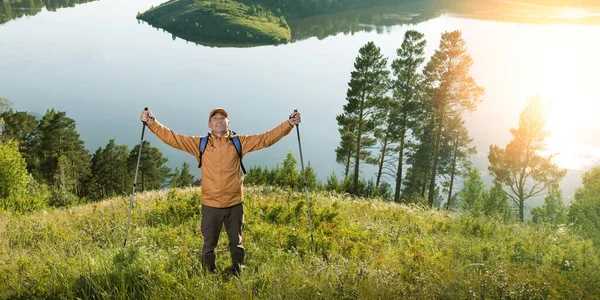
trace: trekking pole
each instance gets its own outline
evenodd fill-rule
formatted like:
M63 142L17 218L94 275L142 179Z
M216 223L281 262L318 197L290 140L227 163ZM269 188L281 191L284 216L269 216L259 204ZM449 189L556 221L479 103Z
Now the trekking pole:
M146 124L145 122L141 122L143 123L140 143L139 148L137 161L132 192L131 197L128 218L128 222L127 222L125 238L123 247L125 247L127 242L128 234L130 228L132 211L133 207L134 200L134 196L136 187L137 178L139 166L144 135ZM146 112L148 109L146 106L144 109Z
M297 134L298 138L298 142L300 155L302 171L303 176L304 188L307 206L307 212L309 220L309 227L311 240L312 248L314 249L313 227L310 208L310 204L308 196L307 186L306 181L306 177L304 167L302 151L299 129L299 124L296 124ZM294 113L295 112L299 111L296 109L294 109Z

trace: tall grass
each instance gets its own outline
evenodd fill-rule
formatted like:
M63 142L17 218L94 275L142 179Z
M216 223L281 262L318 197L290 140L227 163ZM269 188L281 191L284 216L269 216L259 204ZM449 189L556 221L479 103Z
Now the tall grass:
M174 190L137 195L127 247L122 248L128 209L128 198L117 198L98 203L22 216L0 215L0 298L72 298L231 299L308 299L435 299L508 298L546 299L551 298L594 299L600 296L599 253L592 243L570 233L568 229L552 230L519 224L506 224L493 220L366 199L353 199L344 195L321 193L310 194L314 231L314 246L311 242L303 194L269 187L253 187L246 190L244 243L247 251L246 269L240 277L230 277L225 270L230 264L226 235L222 234L218 249L217 265L221 269L215 274L204 274L200 263L201 237L199 233L200 210L198 189Z

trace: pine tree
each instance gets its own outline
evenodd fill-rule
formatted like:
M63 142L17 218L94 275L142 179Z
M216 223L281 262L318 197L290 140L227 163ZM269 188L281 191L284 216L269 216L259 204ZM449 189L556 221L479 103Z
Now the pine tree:
M509 190L504 192L509 196L519 211L520 220L524 221L525 200L540 194L548 188L558 184L566 174L566 170L559 168L552 160L554 155L542 156L546 148L545 140L549 133L545 128L545 110L539 97L533 97L528 100L527 106L520 115L518 129L510 129L514 139L503 149L496 145L491 145L488 157L490 164L488 168L494 177L495 182L500 183Z
M354 64L355 70L351 72L351 77L346 99L348 103L343 107L344 111L342 115L337 117L338 123L343 131L348 133L353 142L354 168L353 193L358 195L358 189L360 170L360 163L363 159L362 155L364 150L375 145L375 139L371 136L376 126L376 118L375 114L377 110L384 98L389 86L389 72L387 69L387 59L383 57L380 50L373 42L369 42L359 50L359 55L356 59ZM342 125L339 120L345 120Z
M297 161L293 155L291 151L289 151L284 159L282 168L279 169L277 175L277 184L283 187L298 188L299 179L301 175L296 171Z
M433 119L429 117L432 115L427 113L423 115L423 121L417 125L413 133L415 141L407 144L407 155L406 164L410 166L407 170L407 174L405 178L402 190L403 198L405 198L405 202L409 202L414 203L425 197L430 176L432 164L431 159L434 146L434 128ZM424 108L427 109L426 105Z
M4 120L4 124L0 136L0 142L6 142L10 140L17 142L22 156L26 158L26 161L29 161L29 149L31 146L36 135L38 122L36 117L25 112L13 112L11 109L0 114L0 118Z
M94 154L91 159L91 181L88 188L90 196L97 199L102 199L117 195L127 194L130 186L131 179L129 175L127 163L130 153L126 145L117 145L112 138L104 148L99 148Z
M32 161L34 161L32 166L34 177L39 178L50 185L57 188L61 185L60 180L74 182L69 187L68 192L80 196L83 194L83 183L90 174L90 157L89 153L85 148L79 134L76 129L76 125L74 120L67 117L65 112L57 112L53 109L46 112L38 126L39 135L32 147ZM63 159L59 167L59 160L62 156ZM65 172L60 175L59 172Z
M483 89L476 84L469 72L473 62L468 52L460 31L443 32L439 46L424 69L429 100L434 112L434 125L435 130L434 145L428 192L428 204L433 207L435 195L437 173L443 130L447 128L449 119L453 117L459 118L462 112L475 110L477 103L481 101Z
M171 170L165 165L168 159L164 157L158 148L152 147L148 141L143 141L136 186L137 186L136 190L140 191L157 190L164 186L167 182ZM132 149L128 158L128 165L130 176L134 176L140 144L138 144Z
M171 181L171 187L175 188L179 188L190 187L194 185L194 177L190 172L190 166L187 162L183 162L181 172L177 167L175 170L172 176Z
M479 216L483 214L484 208L484 200L486 193L485 187L482 180L480 171L477 169L471 169L465 182L458 194L458 198L460 199L461 208L466 211L468 211L474 215ZM451 202L448 206L449 209L451 209L453 204Z
M545 196L543 205L536 207L531 210L531 214L533 223L542 224L547 224L553 228L557 228L558 226L567 222L567 209L562 198L562 192L557 185L550 188L549 193Z
M441 184L446 188L448 195L446 199L448 208L452 205L453 189L456 183L456 179L468 173L472 164L470 158L471 155L476 154L476 149L468 145L473 141L469 137L463 121L460 117L454 116L448 120L448 126L442 136L442 149L440 157L439 173L449 179Z
M389 132L393 134L392 140L398 143L396 150L398 156L395 177L394 201L399 203L402 184L405 155L407 148L407 139L415 130L416 123L419 121L422 110L421 100L423 92L423 82L424 78L419 69L425 60L424 53L424 49L426 45L426 41L423 34L417 31L409 30L405 33L403 42L401 46L396 52L398 57L393 61L392 68L395 79L394 79L392 104L390 112L390 118L391 122Z

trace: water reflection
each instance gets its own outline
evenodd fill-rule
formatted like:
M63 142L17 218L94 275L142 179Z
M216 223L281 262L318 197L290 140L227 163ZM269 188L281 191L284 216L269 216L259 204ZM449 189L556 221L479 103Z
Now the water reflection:
M60 8L73 7L76 5L91 2L97 0L31 0L27 1L15 0L2 0L0 3L0 24L4 24L11 20L27 16L33 16L39 13L44 8L49 11L55 11Z
M408 24L416 24L439 17L444 11L438 6L447 1L418 1L420 2L406 3L389 6L381 6L326 15L322 15L300 19L292 20L288 20L292 35L292 42L314 37L321 39L340 33L351 34L361 31L369 32L374 31L381 33L385 32L387 28L395 25Z
M582 24L595 25L600 24L600 8L581 8L557 6L547 6L523 2L511 1L480 1L427 0L388 6L382 6L350 11L327 15L322 15L296 20L287 20L292 32L292 42L314 37L321 39L341 33L350 34L361 31L383 33L389 26L408 24L416 24L437 18L443 15L455 17L516 23L535 24Z
M353 34L360 31L382 33L387 31L390 26L409 24L413 25L444 16L527 24L582 24L595 25L600 24L600 5L595 8L588 6L584 8L558 6L554 6L535 0L511 1L487 0L467 0L463 1L447 0L423 0L393 5L379 6L336 13L332 14L320 15L299 19L288 18L287 22L291 30L291 41L293 42L315 37L321 39L341 33L348 34ZM179 38L198 44L213 47L251 47L264 45L264 43L251 44L238 41L220 40L214 37L205 37L194 35L192 39L185 35L177 34Z

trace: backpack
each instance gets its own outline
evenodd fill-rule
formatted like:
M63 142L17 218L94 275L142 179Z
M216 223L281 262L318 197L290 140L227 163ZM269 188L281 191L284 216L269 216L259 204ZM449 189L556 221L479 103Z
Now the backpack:
M246 173L246 171L242 161L242 152L241 143L238 136L234 132L230 131L233 135L230 139L232 142L240 159L241 168L243 172L244 176ZM201 138L199 145L199 153L200 151L199 159L199 163L198 168L202 168L202 157L207 145L208 140L211 134L209 132L207 135Z

